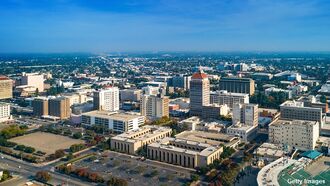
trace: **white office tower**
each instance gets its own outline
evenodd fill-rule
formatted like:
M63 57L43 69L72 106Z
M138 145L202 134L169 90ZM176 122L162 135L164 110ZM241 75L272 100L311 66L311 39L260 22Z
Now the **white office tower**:
M118 111L119 109L119 91L118 87L109 87L111 88L104 89L94 92L93 97L94 109L98 110L111 111Z
M234 104L233 108L233 112L232 121L234 125L238 123L240 123L251 126L255 126L258 125L258 105L256 104Z
M9 121L11 118L10 109L10 105L6 103L0 103L0 123L3 122Z

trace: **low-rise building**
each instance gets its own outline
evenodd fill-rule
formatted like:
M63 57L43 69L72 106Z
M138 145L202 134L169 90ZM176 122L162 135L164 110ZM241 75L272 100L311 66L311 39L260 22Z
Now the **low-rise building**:
M121 113L102 111L90 111L92 112L87 112L82 114L82 125L87 126L91 126L90 127L95 125L104 127L105 129L112 130L119 133L135 130L137 130L140 126L144 124L145 118L144 116L129 114L125 113Z
M234 125L233 125L227 128L227 134L232 135L234 135L240 138L240 140L245 142L249 142L255 138L257 134L258 126L256 125L246 125L239 123Z
M223 151L223 145L230 147L235 147L239 143L239 139L237 137L225 134L200 131L185 131L172 138L168 137L156 142L149 145L147 149L148 157L155 160L185 167L193 168L198 167L204 167L212 163L216 160L220 158L220 156Z
M135 154L137 150L146 146L163 138L171 136L172 132L172 129L166 127L150 126L145 126L143 127L135 130L129 131L111 138L111 148L118 151L123 152L130 154Z
M160 141L152 144L148 145L147 152L148 158L159 161L177 165L185 167L193 168L198 167L203 167L213 163L214 160L219 159L221 154L223 151L223 146L215 146L205 143L173 138L167 137Z
M283 148L283 145L280 144L264 143L253 152L254 156L257 160L261 160L267 163L274 161L279 158L283 157L285 154L285 152Z
M202 118L212 118L216 119L220 117L220 116L224 116L228 115L229 109L227 105L210 104L208 105L204 105L202 111Z
M273 93L284 93L286 97L286 99L292 99L292 95L293 95L291 90L287 90L273 87L272 87L265 89L265 94L266 96L270 96L272 92Z

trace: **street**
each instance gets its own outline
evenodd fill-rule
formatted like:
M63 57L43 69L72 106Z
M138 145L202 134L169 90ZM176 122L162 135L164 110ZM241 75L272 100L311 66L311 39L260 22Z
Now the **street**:
M12 157L0 153L3 158L0 163L0 167L4 169L6 169L13 173L14 175L18 175L22 178L16 180L9 181L8 184L13 185L14 182L16 186L16 181L19 183L23 180L31 180L35 176L36 172L43 170L48 171L51 175L52 179L51 179L50 183L54 185L61 185L63 184L71 186L85 186L94 185L91 183L87 182L65 175L55 172L51 171L52 167L51 165L41 166L43 167L38 167L34 165Z

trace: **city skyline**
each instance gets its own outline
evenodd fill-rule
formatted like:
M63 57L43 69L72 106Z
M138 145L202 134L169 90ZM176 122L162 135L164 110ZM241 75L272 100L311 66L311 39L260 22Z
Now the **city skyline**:
M262 51L330 51L328 31L330 27L329 20L330 15L328 11L330 3L323 0L305 1L260 1L254 0L244 1L240 0L226 1L178 1L174 0L160 1L152 1L148 0L140 1L131 0L119 1L98 1L58 0L54 1L36 0L29 1L25 0L5 0L0 3L0 26L0 53L46 53L77 52L162 51Z

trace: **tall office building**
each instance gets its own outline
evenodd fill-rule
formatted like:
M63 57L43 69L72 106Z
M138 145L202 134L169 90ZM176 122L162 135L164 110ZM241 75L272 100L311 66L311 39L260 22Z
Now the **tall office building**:
M120 90L120 101L122 102L129 101L133 101L137 102L140 101L141 97L142 90L136 89L123 89L125 90Z
M36 90L37 88L39 92L43 92L44 90L44 76L43 74L33 73L24 73L23 71L21 79L21 85L32 86L30 87L35 87Z
M55 116L60 118L61 119L65 119L69 118L71 113L70 104L70 100L68 98L62 97L57 97L59 98L50 99L49 102L49 115L51 116Z
M164 116L169 117L169 98L165 96L157 95L158 96L152 95L143 95L141 98L141 102L140 109L141 115L154 119L164 117Z
M173 87L178 88L183 88L185 90L189 90L190 88L190 84L191 76L184 75L180 75L178 76L174 76L172 79L172 83Z
M13 85L13 81L7 77L5 76L0 76L0 99L5 99L12 98L13 94L12 89Z
M220 79L220 90L227 90L228 92L241 93L246 93L250 95L253 95L255 91L255 81L249 78L242 78L230 77L226 77L228 78L224 78Z
M94 109L98 110L111 111L118 111L119 109L119 91L118 87L109 87L111 88L104 89L94 92L93 97Z
M198 70L200 71L192 75L190 83L190 115L195 116L201 116L203 107L209 105L210 101L210 83L206 73L205 75L202 70Z
M317 121L320 125L320 130L322 127L324 122L324 118L322 112L322 108L305 107L304 104L304 102L296 101L286 101L280 105L281 119L298 120Z
M241 123L250 126L257 126L258 124L258 105L256 104L234 104L233 108L233 112L232 121L234 125L238 123Z
M225 105L225 103L228 107L233 108L233 105L238 103L241 104L249 103L249 95L244 93L231 93L225 90L221 90L219 91L211 92L210 95L210 103L213 104Z
M49 111L48 108L49 110L48 98L44 97L37 97L39 98L35 98L32 102L33 111L33 115L41 117L42 116L44 116L49 115Z

